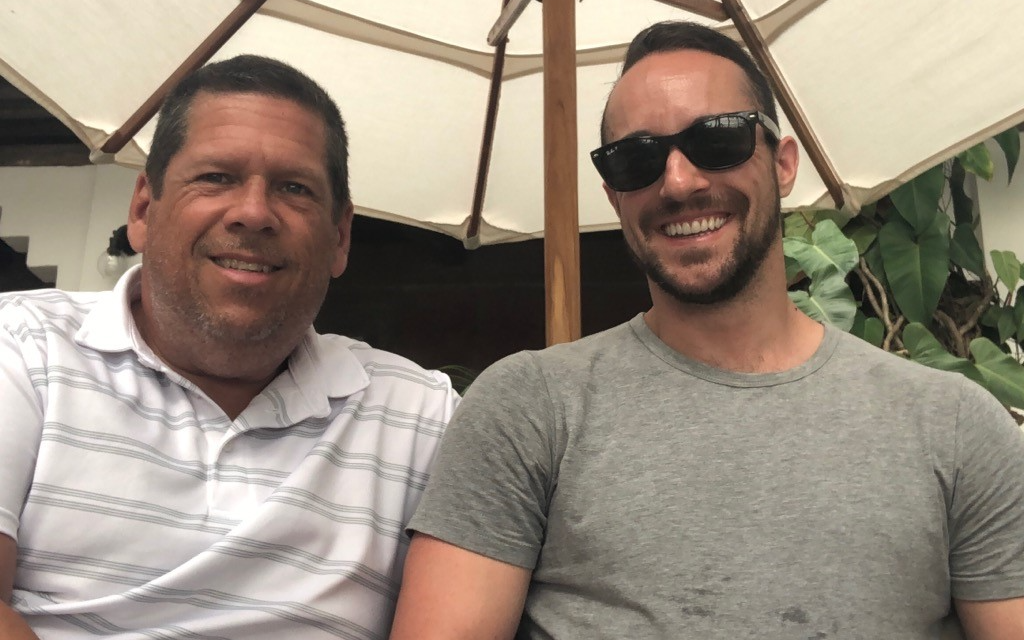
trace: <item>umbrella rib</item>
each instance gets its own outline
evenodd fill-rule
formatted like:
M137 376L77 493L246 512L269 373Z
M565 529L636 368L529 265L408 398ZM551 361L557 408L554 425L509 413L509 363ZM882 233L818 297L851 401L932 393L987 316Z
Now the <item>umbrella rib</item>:
M495 127L503 77L507 36L497 44L492 69L487 108L471 213L464 242L465 247L472 250L480 245L479 232L493 146Z
M723 21L729 18L723 3L717 0L656 0L667 5L686 10L701 16L718 21Z
M153 93L107 140L100 149L103 153L114 154L120 151L156 113L169 91L187 75L205 64L260 8L267 0L241 0L238 5Z
M501 13L487 36L487 41L490 46L497 46L501 42L505 40L509 31L524 11L530 0L505 0Z
M821 177L837 208L842 208L845 202L838 173L828 157L780 71L766 44L739 0L723 0L724 8L753 56L767 73L775 87L779 102L802 143L812 163Z

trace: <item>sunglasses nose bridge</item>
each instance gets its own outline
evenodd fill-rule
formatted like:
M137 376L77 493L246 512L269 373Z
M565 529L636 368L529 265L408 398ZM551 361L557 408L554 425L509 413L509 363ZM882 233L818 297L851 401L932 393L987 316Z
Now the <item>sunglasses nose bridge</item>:
M704 170L692 161L684 148L675 144L666 147L665 154L665 165L661 190L663 197L681 200L695 193L710 187L710 182Z

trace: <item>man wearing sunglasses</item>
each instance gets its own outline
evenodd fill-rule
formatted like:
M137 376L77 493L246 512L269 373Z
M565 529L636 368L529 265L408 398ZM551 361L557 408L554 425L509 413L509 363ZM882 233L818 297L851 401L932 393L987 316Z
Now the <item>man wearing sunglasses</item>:
M603 145L592 154L631 251L649 279L652 307L625 325L568 345L510 356L477 379L449 427L430 485L410 527L414 530L392 639L466 639L775 638L935 640L956 608L972 640L1024 640L1024 439L998 402L964 377L919 367L806 317L787 298L779 203L795 182L798 155L794 139L780 135L769 85L751 60L733 41L697 24L663 22L640 33L630 46L621 77L609 96L602 128Z

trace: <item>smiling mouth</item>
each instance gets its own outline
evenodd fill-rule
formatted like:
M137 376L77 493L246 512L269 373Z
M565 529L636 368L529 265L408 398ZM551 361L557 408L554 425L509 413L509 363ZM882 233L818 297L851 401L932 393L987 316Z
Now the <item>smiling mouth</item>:
M670 237L683 237L692 236L716 230L720 228L725 224L727 216L712 216L683 222L667 224L662 228L664 233Z
M256 273L271 273L280 269L280 267L228 258L213 258L212 261L219 266L223 268Z

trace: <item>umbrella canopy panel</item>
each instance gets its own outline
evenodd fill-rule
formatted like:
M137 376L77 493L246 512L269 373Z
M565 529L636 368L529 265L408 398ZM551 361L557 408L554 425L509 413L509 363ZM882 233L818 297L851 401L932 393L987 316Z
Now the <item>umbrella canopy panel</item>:
M741 0L838 176L849 208L877 198L934 163L1024 119L1024 86L1012 72L1024 49L1018 26L1024 22L1024 4L1016 0L991 0L966 6L957 0ZM456 0L270 0L213 55L214 60L242 53L269 55L295 65L319 81L337 100L350 129L352 186L358 212L436 230L463 238L472 200L494 52L485 39L500 11L500 2ZM97 151L240 3L236 0L127 0L31 2L0 0L0 73L61 120ZM544 227L541 4L531 2L510 32L481 236L485 244L540 236ZM688 18L719 27L737 38L734 27L655 0L587 0L576 5L580 229L611 229L618 224L589 162L588 151L598 145L598 122L628 41L642 28L661 19ZM831 206L832 199L805 157L802 171L786 208ZM152 121L112 158L94 157L140 167L152 138Z

